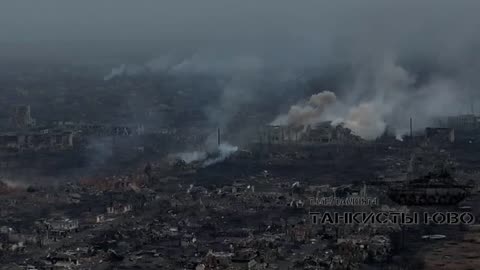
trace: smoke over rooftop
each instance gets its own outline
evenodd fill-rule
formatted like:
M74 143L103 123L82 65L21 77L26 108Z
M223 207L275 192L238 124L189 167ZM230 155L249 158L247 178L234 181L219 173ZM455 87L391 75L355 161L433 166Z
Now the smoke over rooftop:
M303 104L293 105L290 109L288 114L278 116L272 123L272 125L283 125L294 126L298 127L317 123L322 120L322 115L326 108L331 105L336 101L336 97L334 93L329 91L324 91L317 94L312 95L308 101Z
M480 62L478 55L480 20L476 13L480 4L473 1L405 1L390 3L383 1L354 2L350 1L317 1L295 2L283 0L245 1L232 3L216 0L187 3L175 1L149 2L140 4L129 1L91 1L71 2L47 0L41 2L33 1L4 3L0 13L0 24L10 26L0 29L0 56L10 59L27 59L31 61L59 59L73 63L82 62L104 64L105 69L97 76L108 83L116 77L163 73L185 76L200 74L214 78L212 85L193 84L192 91L204 95L200 88L218 89L219 94L211 104L205 104L203 110L213 126L227 128L236 115L244 113L245 107L254 105L250 111L267 110L275 123L308 123L326 119L343 122L364 137L375 138L386 125L392 125L400 134L408 129L408 118L414 117L414 128L423 128L434 116L470 112L466 108L477 99L478 77ZM323 103L299 102L326 88L335 93ZM284 117L274 118L283 113L289 113Z

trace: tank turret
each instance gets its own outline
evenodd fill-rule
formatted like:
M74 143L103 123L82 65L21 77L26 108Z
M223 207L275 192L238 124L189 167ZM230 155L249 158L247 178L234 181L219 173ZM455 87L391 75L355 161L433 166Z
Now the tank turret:
M453 178L449 172L445 171L438 172L440 173L430 172L425 175L400 184L391 186L388 191L389 198L393 201L403 205L456 205L468 196L471 188L470 186L461 184Z

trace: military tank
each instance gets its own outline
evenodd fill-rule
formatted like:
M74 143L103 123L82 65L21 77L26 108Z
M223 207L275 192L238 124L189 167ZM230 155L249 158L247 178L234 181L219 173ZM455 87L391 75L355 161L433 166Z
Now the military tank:
M420 148L414 151L411 155L407 171L407 180L390 184L387 193L388 197L393 201L402 205L456 205L467 197L470 193L472 186L461 183L453 176L456 170L457 164L452 158L448 152L440 149Z
M431 172L421 177L415 178L406 182L389 187L388 195L391 200L402 205L455 205L462 201L470 194L471 186L458 183L449 172L443 171L438 173L434 172Z

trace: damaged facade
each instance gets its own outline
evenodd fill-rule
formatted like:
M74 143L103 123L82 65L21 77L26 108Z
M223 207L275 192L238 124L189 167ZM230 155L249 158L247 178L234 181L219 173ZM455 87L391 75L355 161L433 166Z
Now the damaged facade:
M26 132L16 132L0 133L0 148L8 150L25 151L61 151L63 150L72 149L74 145L73 139L74 137L74 133L70 131L51 131L47 129L46 130Z
M355 143L363 141L360 137L356 136L347 128L342 125L333 125L329 120L315 125L309 125L302 127L274 126L267 126L259 132L258 142L265 144L320 144L343 143Z

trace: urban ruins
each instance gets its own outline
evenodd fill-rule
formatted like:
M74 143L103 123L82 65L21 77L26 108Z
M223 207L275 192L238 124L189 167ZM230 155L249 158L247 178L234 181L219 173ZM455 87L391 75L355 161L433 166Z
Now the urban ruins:
M480 270L480 115L478 110L480 61L478 50L480 1L394 1L347 1L230 1L58 1L0 1L0 270L111 270L115 269L197 270Z
M478 218L477 167L473 157L479 146L475 139L480 134L479 117L472 115L453 117L438 122L438 126L425 128L424 133L409 133L400 141L387 132L374 141L364 140L345 127L326 122L299 128L266 125L252 134L251 141L242 148L233 148L225 156L220 147L230 138L219 129L212 129L219 150L207 153L198 152L174 154L155 150L161 141L175 142L179 140L195 146L207 136L208 130L199 131L195 136L179 135L180 129L149 130L141 126L117 126L59 121L43 126L33 120L30 105L16 106L10 118L10 127L1 137L2 161L1 203L0 252L3 269L123 269L138 268L146 269L367 269L417 269L442 258L434 251L439 248L443 254L451 247L461 246L473 253L479 236L477 225L439 225L313 224L309 216L310 211L384 211L385 207L402 211L470 211ZM468 197L452 204L429 201L434 206L408 205L387 195L395 183L414 179L414 175L423 176L438 169L438 164L451 165L459 182L468 186ZM101 142L114 142L106 145L117 160L105 163L111 170L98 169L95 173L78 175L53 186L34 181L18 184L9 179L18 169L53 170L61 160L88 158L89 141L93 138ZM375 199L376 204L354 205L317 205L312 198L327 197L344 198L351 196L369 196ZM464 265L477 265L476 257L466 255ZM454 192L453 178L447 182L443 192ZM70 162L62 165L74 167L84 163ZM123 153L130 159L121 159Z

